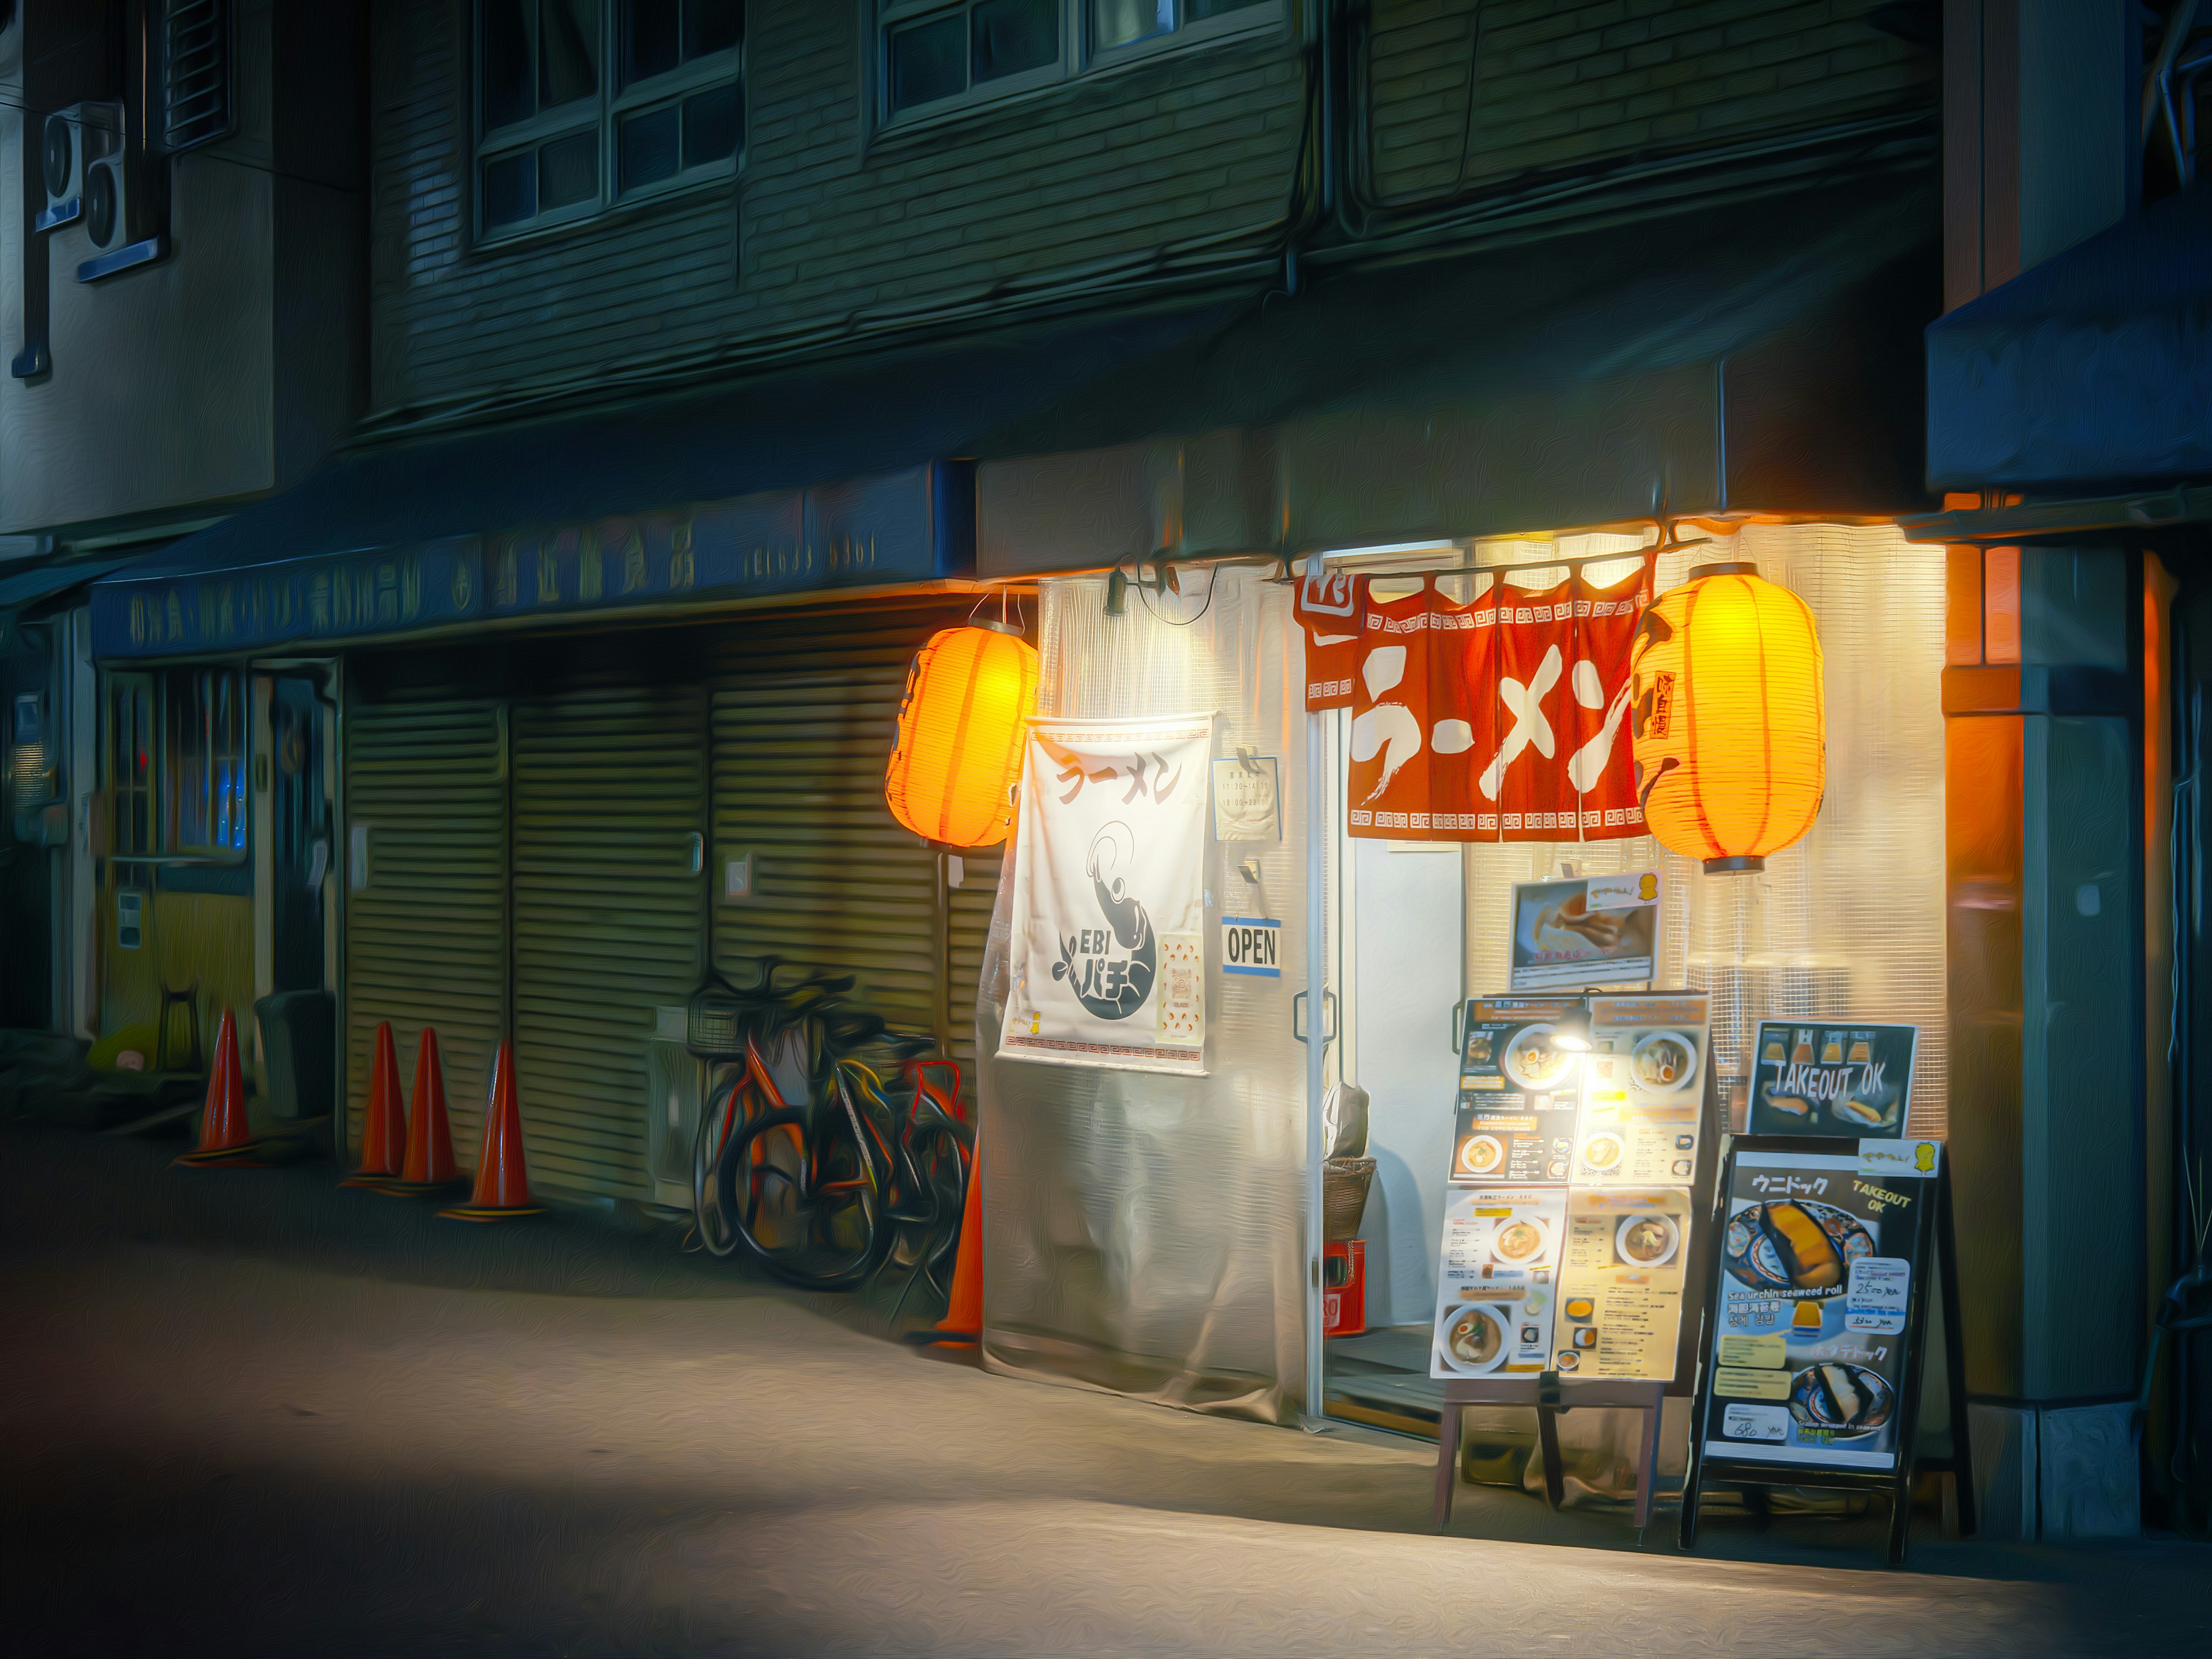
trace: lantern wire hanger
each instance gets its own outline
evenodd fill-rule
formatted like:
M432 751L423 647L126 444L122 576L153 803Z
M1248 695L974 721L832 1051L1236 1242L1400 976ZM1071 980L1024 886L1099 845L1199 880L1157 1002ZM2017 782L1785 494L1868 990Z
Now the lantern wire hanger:
M995 595L1000 602L1000 615L997 620L984 618L979 621L978 614L994 595L987 591L977 601L968 620L968 624L1018 637L1025 636L1025 622L1018 602L1012 600L1011 586L1002 583L996 586Z
M1139 592L1141 602L1155 618L1169 627L1192 627L1209 611L1220 566L1231 560L1211 561L1206 599L1196 614L1180 622L1164 615L1149 594L1172 591L1181 595L1182 589L1173 562L1163 550L1151 560L1135 557L1119 559L1109 573L1104 611L1109 617L1124 614L1127 591L1133 586ZM1124 574L1122 565L1133 564L1134 574ZM1153 574L1148 578L1145 572L1148 562L1153 566Z

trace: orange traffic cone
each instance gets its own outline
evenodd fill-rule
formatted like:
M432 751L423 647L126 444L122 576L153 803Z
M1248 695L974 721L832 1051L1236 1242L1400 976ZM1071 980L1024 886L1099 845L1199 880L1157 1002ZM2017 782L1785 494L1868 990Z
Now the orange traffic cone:
M219 1027L215 1057L196 1146L176 1161L187 1167L255 1167L259 1161L251 1156L256 1148L245 1106L243 1080L233 1012L226 1006Z
M459 1177L453 1148L439 1048L434 1028L425 1026L421 1033L410 1110L408 1116L405 1155L398 1181L378 1183L382 1191L404 1195L435 1192L456 1184Z
M938 1344L972 1345L979 1340L983 1319L981 1189L981 1139L979 1121L964 1200L954 1273L946 1313L936 1326Z
M349 1186L380 1186L401 1174L408 1141L406 1116L402 1105L397 1076L397 1063L392 1025L386 1020L376 1027L359 1170L341 1184Z
M523 1135L514 1075L512 1044L502 1041L497 1052L489 1104L485 1117L483 1143L470 1203L439 1212L441 1216L462 1220L487 1221L542 1213L542 1207L532 1205L526 1176Z

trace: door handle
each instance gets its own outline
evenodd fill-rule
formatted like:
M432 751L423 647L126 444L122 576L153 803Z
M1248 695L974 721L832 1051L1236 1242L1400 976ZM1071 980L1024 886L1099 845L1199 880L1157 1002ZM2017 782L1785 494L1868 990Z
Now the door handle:
M692 876L700 876L703 871L703 835L699 832L691 832L688 837L688 873Z
M1464 1000L1455 1000L1453 1009L1451 1048L1455 1056L1462 1052L1464 1036L1462 1022L1466 1010Z
M1325 990L1323 994L1324 1029L1322 1038L1324 1046L1334 1041L1337 1036L1337 1006L1335 992ZM1294 1039L1303 1044L1309 1040L1301 1018L1309 997L1309 992L1301 991L1293 994L1292 1004Z

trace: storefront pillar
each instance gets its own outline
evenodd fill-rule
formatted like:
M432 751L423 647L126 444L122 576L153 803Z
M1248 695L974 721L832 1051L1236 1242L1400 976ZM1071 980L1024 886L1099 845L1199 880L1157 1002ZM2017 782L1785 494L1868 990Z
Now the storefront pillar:
M1310 1428L1320 1425L1325 1415L1325 1346L1322 1294L1325 1233L1323 1197L1324 1127L1322 1112L1329 1021L1327 874L1331 775L1328 765L1325 716L1306 714L1307 895L1306 1001L1313 1015L1306 1044L1305 1211L1306 1300L1304 1323L1304 1417Z
M1954 549L1952 558L1946 673L1948 953L1953 1055L1949 1132L1958 1173L1964 1328L1977 1462L1993 1534L2044 1538L2131 1534L2139 1526L2138 1473L2129 1421L2142 1334L2143 925L2140 758L2130 665L2141 649L2129 557L2114 547Z

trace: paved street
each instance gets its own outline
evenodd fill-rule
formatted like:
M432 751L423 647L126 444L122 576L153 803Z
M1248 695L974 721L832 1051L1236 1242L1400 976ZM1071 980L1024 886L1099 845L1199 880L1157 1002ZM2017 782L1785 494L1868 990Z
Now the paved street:
M8 1340L4 1612L20 1652L659 1653L2184 1653L2212 1644L2212 1551L2167 1542L2063 1552L1916 1540L1912 1571L1884 1572L1865 1523L1717 1522L1703 1557L1635 1550L1625 1521L1547 1514L1533 1498L1468 1488L1450 1538L1424 1535L1429 1462L1423 1448L1360 1431L1313 1437L1006 1379L882 1340L866 1313L772 1293L655 1237L569 1218L494 1234L436 1222L412 1203L331 1189L327 1165L222 1175L167 1170L173 1147L13 1128L0 1141Z

